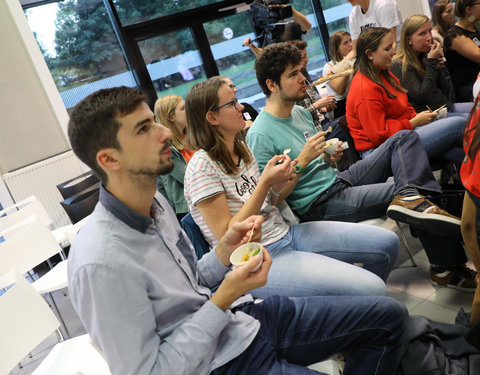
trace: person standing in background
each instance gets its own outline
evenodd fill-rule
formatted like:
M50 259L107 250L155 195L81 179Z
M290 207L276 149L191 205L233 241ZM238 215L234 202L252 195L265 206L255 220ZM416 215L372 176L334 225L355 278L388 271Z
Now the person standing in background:
M354 7L349 17L349 27L352 38L353 47L353 51L356 51L356 45L358 37L363 30L370 27L384 27L390 29L395 36L394 46L393 46L396 51L396 45L400 40L400 35L402 24L402 16L395 0L347 0Z

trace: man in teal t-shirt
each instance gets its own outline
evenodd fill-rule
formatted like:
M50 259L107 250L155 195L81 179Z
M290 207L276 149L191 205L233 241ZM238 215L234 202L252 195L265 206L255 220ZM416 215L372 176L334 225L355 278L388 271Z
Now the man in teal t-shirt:
M318 220L333 220L355 222L384 215L386 211L393 219L414 225L416 234L422 243L431 264L430 277L434 285L473 291L476 286L475 273L465 267L466 257L459 236L459 219L441 210L420 194L419 190L429 192L441 192L441 188L434 179L427 157L418 136L415 132L404 130L396 133L369 155L339 174L328 164L338 160L342 154L342 149L337 147L336 154L324 159L325 132L316 132L311 115L306 109L293 105L306 94L305 78L301 73L301 53L296 47L283 43L267 46L256 60L255 66L258 81L268 99L265 108L257 117L247 135L247 141L254 153L261 171L273 156L287 152L295 164L296 175L291 183L278 192L281 200L285 198L303 221ZM390 175L394 175L394 182L385 182ZM343 236L339 230L338 237L341 246Z
M342 156L342 148L338 147L335 154L329 157L325 156L325 132L316 132L311 114L302 107L296 106L295 102L306 95L305 77L301 73L301 52L295 47L284 42L267 47L257 59L255 65L258 81L267 97L266 107L259 115L247 134L247 141L254 153L261 170L272 157L289 150L289 155L292 160L296 159L296 177L292 184L282 190L281 194L304 221L321 220L359 221L384 215L386 211L397 220L418 224L430 231L458 229L458 219L441 210L427 200L418 191L442 192L433 176L428 159L416 133L409 131L398 132L370 155L339 174L330 165ZM390 175L394 175L394 182L385 182Z

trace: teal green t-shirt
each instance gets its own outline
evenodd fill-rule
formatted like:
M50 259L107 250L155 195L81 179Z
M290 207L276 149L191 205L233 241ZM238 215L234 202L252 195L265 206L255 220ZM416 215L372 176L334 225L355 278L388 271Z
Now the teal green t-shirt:
M253 151L259 165L262 172L266 164L274 155L281 155L285 149L291 149L288 155L293 160L299 155L308 138L317 133L310 113L305 109L295 105L292 110L290 118L278 118L263 110L258 116L247 133L247 143ZM287 198L287 202L293 210L300 214L306 213L317 197L335 182L337 174L320 156L309 164L291 193Z

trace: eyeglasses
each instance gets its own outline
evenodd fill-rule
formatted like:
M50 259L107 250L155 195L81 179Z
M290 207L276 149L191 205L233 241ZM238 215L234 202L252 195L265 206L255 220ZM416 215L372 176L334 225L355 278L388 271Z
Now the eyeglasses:
M214 108L210 111L217 111L224 107L228 106L233 105L234 109L237 110L239 102L238 102L237 98L234 98L233 100L226 103L220 106Z

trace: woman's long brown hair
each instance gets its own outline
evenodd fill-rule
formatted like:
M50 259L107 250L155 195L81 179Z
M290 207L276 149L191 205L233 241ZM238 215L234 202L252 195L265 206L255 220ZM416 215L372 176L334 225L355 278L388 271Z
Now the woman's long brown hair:
M191 88L186 97L187 135L187 142L193 150L197 150L201 149L205 150L213 161L228 175L234 175L238 173L239 168L232 158L226 144L223 136L216 126L211 125L207 119L207 113L219 105L218 100L218 92L221 86L226 85L224 80L218 77L214 77L205 81L197 83ZM245 133L242 131L236 134L234 145L234 151L247 166L253 161L252 156L248 147L245 142Z

